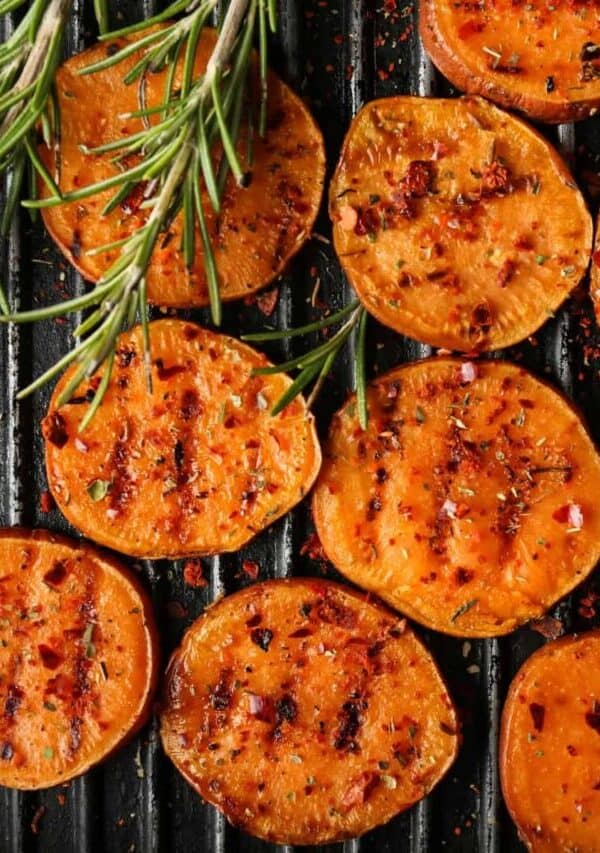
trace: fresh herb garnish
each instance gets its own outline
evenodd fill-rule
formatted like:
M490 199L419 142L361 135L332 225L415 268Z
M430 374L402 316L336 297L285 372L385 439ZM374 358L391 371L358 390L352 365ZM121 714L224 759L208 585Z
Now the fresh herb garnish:
M468 611L478 603L478 599L474 599L464 603L464 604L459 607L451 617L450 621L453 623L468 612Z
M57 146L59 122L53 91L54 76L60 62L63 40L72 0L34 0L11 35L0 47L0 177L9 173L10 182L6 195L0 230L5 235L12 221L26 184L35 189L37 171L55 199L60 200L60 193L54 180L37 155L36 127L40 124L43 138L48 148ZM5 15L24 5L25 0L0 0L0 15Z
M92 623L88 623L84 631L82 638L82 644L85 648L86 658L94 658L96 654L96 648L93 642L93 636L95 625Z
M366 372L365 361L367 313L356 299L342 309L318 321L294 329L242 335L242 340L249 342L262 342L289 339L331 327L342 320L346 321L332 337L308 352L277 365L257 368L252 372L257 375L266 375L292 371L300 371L288 389L276 402L270 412L274 415L278 414L288 405L315 379L315 383L307 400L307 405L311 407L319 393L337 358L352 333L356 330L355 373L359 423L365 430L368 422L368 409L366 395Z
M266 127L267 63L267 30L275 28L275 0L231 0L205 72L194 80L193 69L196 50L203 29L217 4L217 0L176 0L166 10L147 20L102 36L103 40L132 35L186 10L181 20L155 29L79 73L90 74L117 64L141 48L144 54L124 78L128 85L159 69L167 69L164 102L159 108L142 105L134 115L141 118L158 117L156 124L147 123L141 131L87 151L92 155L111 152L122 169L112 177L67 193L24 202L26 207L35 209L80 200L108 189L116 190L102 212L110 212L142 182L147 182L142 208L150 212L144 224L126 238L94 251L120 250L117 258L91 291L61 303L43 308L0 317L3 321L30 322L49 319L92 308L90 315L72 333L81 340L71 351L20 393L19 398L27 396L73 362L77 367L56 404L66 404L80 384L105 366L103 375L79 428L83 431L99 407L109 383L119 334L134 324L138 314L142 324L147 385L151 388L146 278L153 252L176 214L183 213L182 251L188 269L195 261L196 229L201 238L213 322L220 325L221 309L217 269L205 215L203 189L217 214L229 172L241 187L249 182L235 148L250 81L250 64L254 35L259 36L261 99L258 126L262 134ZM175 70L178 57L183 57L182 80L175 88ZM211 152L218 144L224 151L216 168ZM52 0L53 5L68 1Z
M103 499L109 493L112 483L110 481L95 479L89 484L86 489L88 495L92 501L97 502Z

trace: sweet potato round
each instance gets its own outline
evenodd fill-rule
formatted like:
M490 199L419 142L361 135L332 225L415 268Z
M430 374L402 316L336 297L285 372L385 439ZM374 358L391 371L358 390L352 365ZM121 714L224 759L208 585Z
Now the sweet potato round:
M457 719L451 700L433 659L405 623L389 610L342 586L321 580L294 579L256 584L216 604L190 628L168 666L161 730L164 747L179 770L202 796L222 810L232 823L269 842L285 844L319 844L356 836L388 820L426 795L448 769L458 750Z
M22 789L46 788L76 777L108 756L136 732L148 718L157 677L158 655L157 637L150 601L139 581L116 560L89 546L41 530L31 531L16 528L0 530L0 710L0 785Z
M264 141L255 135L251 185L246 189L237 188L231 176L225 190L221 215L217 217L206 198L205 209L215 249L222 300L234 300L262 288L280 274L288 262L309 236L320 204L324 177L325 157L321 133L303 102L274 74L269 74L268 132ZM141 119L124 119L122 114L139 109L137 84L127 86L122 79L139 58L139 53L108 69L81 77L77 71L103 58L114 46L100 43L67 61L59 70L56 83L61 116L61 140L60 189L65 192L112 176L118 168L109 161L113 155L85 155L78 146L96 147L142 129ZM146 213L139 209L143 187L105 217L100 212L115 190L110 190L79 202L43 209L45 226L66 256L86 278L96 281L118 256L118 250L91 257L87 252L128 236L140 226ZM148 296L153 303L168 306L203 306L209 302L199 233L196 237L196 262L191 272L186 269L181 251L182 217L180 213L154 253L148 276ZM154 107L164 100L165 72L147 75L146 103ZM195 67L197 75L203 71L215 41L215 31L207 29L200 38ZM242 159L247 156L247 126L242 127L238 148ZM42 147L41 152L52 169L52 153ZM40 185L41 195L48 191Z
M368 387L369 425L365 433L359 425L353 396L334 418L324 450L324 464L313 495L313 513L318 533L328 557L345 576L419 622L442 632L460 636L484 637L503 634L538 616L592 571L600 555L600 458L575 411L566 399L522 369L508 363L493 361L474 363L441 357L400 367L380 377Z
M527 660L513 680L502 715L500 747L500 766L502 787L507 806L527 848L535 853L557 853L561 851L578 851L594 853L600 849L600 631L569 636L543 646Z
M150 324L152 394L147 391L140 326L121 336L111 380L100 410L82 434L77 432L89 405L89 392L99 377L80 388L70 403L57 408L57 399L73 373L69 369L58 382L42 429L46 442L46 463L49 486L63 514L77 528L96 541L130 555L153 558L208 554L237 550L254 535L291 509L310 488L320 467L321 456L312 416L299 396L279 416L271 417L270 408L292 382L286 375L254 377L251 369L268 363L265 357L245 344L187 322L165 319Z
M552 2L516 3L509 0L496 0L492 3L451 3L446 0L420 0L420 34L427 51L438 68L458 88L471 94L482 95L506 107L520 110L532 117L547 122L571 122L593 115L600 105L600 9L595 1L556 0Z
M329 192L335 247L344 268L365 307L383 323L404 334L433 345L465 351L497 349L518 342L537 330L575 288L587 269L592 241L592 222L582 196L558 154L538 133L515 117L478 98L428 99L403 96L374 101L363 108L350 127Z

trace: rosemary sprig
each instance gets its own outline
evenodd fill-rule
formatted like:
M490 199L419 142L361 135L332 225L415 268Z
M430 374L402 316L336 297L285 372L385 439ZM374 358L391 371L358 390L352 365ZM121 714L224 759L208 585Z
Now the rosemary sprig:
M188 268L195 260L196 225L202 242L213 321L218 325L221 320L218 274L206 220L202 187L206 190L211 205L218 213L225 180L229 170L240 187L246 185L248 178L239 160L235 146L248 85L252 44L257 24L259 29L267 19L274 25L274 0L231 0L217 41L204 73L194 80L193 65L200 34L218 0L176 0L167 10L149 20L110 34L111 38L128 35L156 23L186 8L188 13L179 21L149 33L81 73L92 73L119 62L141 48L145 52L124 79L127 83L138 81L138 92L143 93L145 74L166 67L167 83L162 107L147 109L142 94L139 117L159 116L155 125L145 121L144 130L94 149L88 153L114 152L116 162L138 160L104 181L57 196L25 202L25 207L38 208L82 199L112 187L117 190L103 210L106 214L143 182L145 187L142 208L150 211L145 224L124 240L99 248L96 252L119 248L119 256L90 292L57 305L1 317L2 321L27 322L38 321L91 308L91 313L73 332L82 339L74 349L19 394L20 399L34 391L73 361L77 366L72 379L61 395L59 405L68 401L83 380L92 377L106 361L106 371L80 428L84 430L99 406L107 386L118 334L133 324L138 313L144 329L145 362L150 385L146 291L146 276L154 249L180 210L184 221L182 250ZM174 67L180 55L184 59L181 88L174 90ZM216 142L220 143L224 154L217 171L211 153Z
M308 352L277 365L257 368L252 372L257 375L269 375L283 372L300 371L291 385L273 406L272 414L276 415L281 411L315 379L315 383L307 400L309 408L313 405L338 356L351 335L355 333L357 338L354 359L354 367L359 423L364 430L368 426L368 411L366 395L366 370L365 363L367 312L356 299L342 309L320 320L295 329L248 334L242 336L242 340L249 342L263 342L288 339L328 328L344 320L343 324L332 337Z
M108 34L110 28L109 25L109 17L107 0L94 0L94 6L95 14L99 29L100 35Z
M7 232L19 202L24 184L35 186L35 180L27 181L27 171L29 167L37 171L55 199L60 200L60 193L54 180L36 154L35 129L39 123L47 146L56 146L58 138L58 118L52 92L54 78L61 56L62 44L72 0L33 0L18 26L10 36L0 47L0 176L10 172L10 181L0 222L0 230L3 234ZM4 0L0 5L0 16L13 11L23 4L26 0Z

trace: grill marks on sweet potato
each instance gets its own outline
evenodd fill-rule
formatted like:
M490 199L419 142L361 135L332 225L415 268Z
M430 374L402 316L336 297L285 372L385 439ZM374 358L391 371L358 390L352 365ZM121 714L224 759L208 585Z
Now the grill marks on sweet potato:
M518 119L475 97L450 100L395 97L368 103L350 126L330 189L330 215L333 221L335 246L343 266L365 307L387 326L429 344L466 351L496 349L522 340L540 327L575 287L587 269L593 229L584 201L561 159L543 138Z
M155 632L146 595L124 568L90 548L41 531L32 532L16 529L0 531L1 564L9 568L0 585L0 726L0 785L26 789L48 787L79 775L104 758L140 727L147 717L156 678L157 654Z
M445 357L403 366L380 377L368 388L369 424L366 433L359 426L353 397L334 418L325 449L325 460L313 496L313 514L322 547L337 568L361 587L370 589L404 613L437 630L463 636L489 636L506 633L525 621L541 616L547 608L585 578L600 557L600 519L595 494L600 485L600 458L578 417L566 400L523 370L504 362L463 362Z
M223 300L239 299L265 286L277 277L309 236L320 204L326 159L320 131L302 101L275 75L269 74L269 131L264 141L254 134L251 184L242 190L230 179L225 189L221 213L217 217L207 200L205 207L209 230L213 240ZM123 78L139 57L135 55L117 66L89 76L79 76L76 71L104 57L105 44L99 44L68 60L58 72L57 87L61 116L61 152L60 187L64 192L112 176L116 170L108 155L86 155L78 148L81 144L94 147L142 129L141 119L123 120L123 113L139 110L137 85L124 85ZM118 256L114 251L90 257L88 251L121 239L138 228L146 214L140 207L144 188L142 184L119 206L106 217L100 212L113 193L109 190L86 200L44 210L44 223L64 253L86 278L96 281ZM153 303L179 307L208 305L208 294L199 234L196 238L197 256L192 271L187 270L180 250L182 222L179 214L155 250L148 276L148 296ZM164 101L165 72L149 74L145 81L145 100L149 108ZM215 41L215 31L203 30L196 57L196 75L202 73ZM237 148L243 162L248 150L248 128L243 125ZM42 147L40 151L51 167L53 153Z
M219 602L191 627L169 664L161 723L162 738L166 751L189 782L233 822L251 833L275 843L316 844L356 836L385 821L426 794L450 765L458 748L457 723L453 706L432 660L403 620L388 610L345 588L321 580L295 580L260 583ZM267 626L272 634L267 648L254 642L252 633Z
M423 0L420 9L420 32L426 48L433 61L455 86L470 94L482 95L506 107L519 109L533 117L548 122L573 121L592 115L600 105L600 12L594 0L543 2L496 2L492 4L438 0Z
M500 764L502 787L507 806L527 847L536 853L554 853L559 850L596 851L600 834L600 739L598 732L600 700L600 632L595 631L582 635L565 637L543 646L528 659L513 680L502 715L500 749Z
M77 401L56 409L56 399L70 375L68 371L58 383L44 426L48 480L56 502L70 521L93 539L125 553L141 556L185 556L235 550L297 503L312 485L320 464L320 451L312 420L301 397L274 418L269 409L291 383L287 376L252 377L253 368L267 363L263 356L241 343L178 320L161 320L150 325L154 392L147 393L142 357L141 329L137 328L122 337L102 413L80 436L77 430L87 409L87 385L77 392ZM61 421L66 439L58 444L48 436L49 426Z

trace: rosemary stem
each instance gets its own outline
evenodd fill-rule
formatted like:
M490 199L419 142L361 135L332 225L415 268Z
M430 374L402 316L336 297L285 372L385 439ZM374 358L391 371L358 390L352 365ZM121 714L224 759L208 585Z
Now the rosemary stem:
M327 356L319 373L319 375L307 400L307 406L310 410L319 395L325 381L330 372L334 362L338 354L338 350L334 350Z
M26 88L36 80L42 69L46 60L48 49L57 29L65 18L70 8L72 0L50 0L44 16L36 39L19 77L13 87L13 91L18 91ZM6 115L0 127L0 138L12 126L25 105L21 102L13 107Z
M356 355L356 388L359 422L362 429L366 431L368 422L368 409L366 383L366 331L368 315L366 310L361 307L358 324Z
M239 30L251 0L231 0L214 50L207 64L204 83L209 91L214 80L225 68L233 51Z
M195 59L202 30L217 0L173 0L169 12L186 11L181 21L155 29L78 73L89 74L117 65L134 53L133 65L123 79L127 85L137 82L140 109L131 113L142 118L143 130L83 151L87 154L106 154L118 173L60 196L57 181L48 173L33 144L33 128L41 122L44 140L49 147L59 135L51 91L52 81L60 56L65 21L73 0L0 0L0 5L28 1L31 8L23 20L30 21L36 36L35 47L18 56L19 65L0 81L0 123L0 157L20 142L13 168L14 174L29 158L52 194L23 201L22 205L33 210L75 201L115 188L102 212L105 216L144 181L142 205L146 219L131 235L89 252L119 251L92 291L58 305L5 316L9 308L0 301L0 322L45 319L89 306L91 311L75 332L81 340L70 355L24 390L26 394L38 387L68 361L75 369L59 400L59 406L70 398L80 384L104 366L104 373L81 427L85 428L97 410L108 387L118 336L124 328L131 328L138 310L143 330L144 362L148 387L151 381L146 279L153 254L177 215L183 213L184 227L181 247L188 270L194 265L199 231L213 322L219 326L221 315L218 271L205 210L206 198L218 212L228 170L239 185L244 186L246 177L236 149L243 102L249 87L249 68L258 8L262 12L260 47L266 52L267 9L271 13L273 0L229 0L224 19L204 72L195 78ZM161 105L151 106L146 102L146 74L165 69L166 87ZM313 357L296 386L303 387L323 366ZM106 0L93 0L101 31L107 24ZM10 65L17 42L13 39L3 55L3 70ZM175 87L177 60L183 58L181 81ZM120 31L129 34L143 30L142 22ZM345 326L333 344L342 343L350 332ZM167 16L163 13L143 23L148 26ZM220 166L216 175L215 164L220 149ZM267 62L264 56L261 65L264 77ZM158 114L158 122L149 122L152 114ZM132 154L136 165L128 164Z

